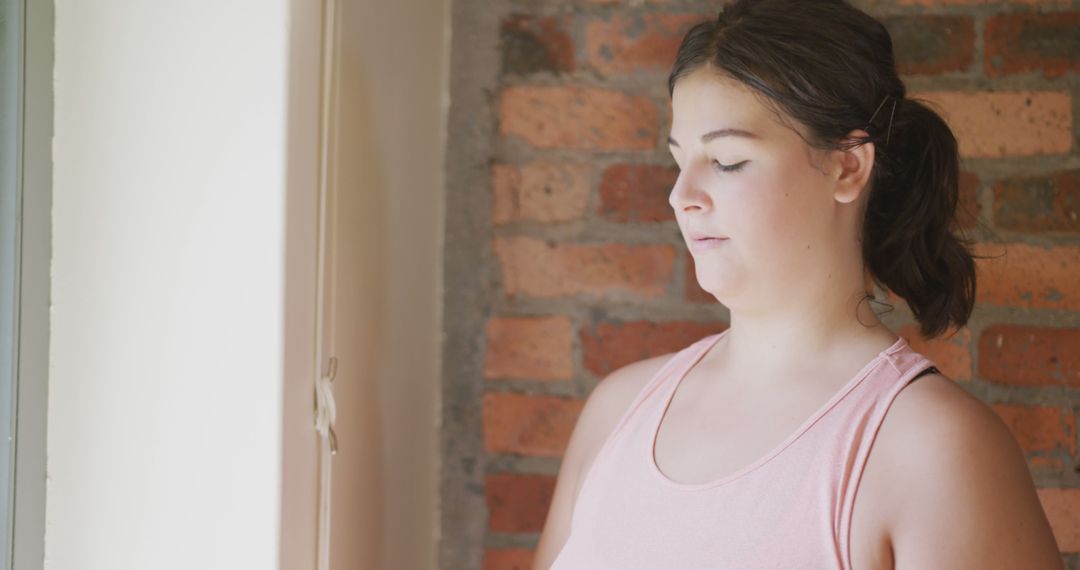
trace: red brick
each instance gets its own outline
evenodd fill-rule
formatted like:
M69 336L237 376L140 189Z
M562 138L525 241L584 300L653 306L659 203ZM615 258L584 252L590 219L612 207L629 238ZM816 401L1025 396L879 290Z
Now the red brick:
M995 404L990 407L1002 418L1022 448L1026 453L1049 452L1062 448L1075 455L1077 451L1075 416L1071 413L1063 413L1060 408L1044 406L1031 406L1016 404Z
M669 97L661 107L662 114L662 126L663 132L670 132L673 121L673 108L671 99Z
M628 0L601 0L570 0L570 3L582 5L618 5L625 7L629 4L630 6L651 5L660 5L671 4L677 0ZM549 2L559 4L565 4L568 0L548 0Z
M961 329L950 337L945 335L929 340L922 338L917 325L912 324L901 327L897 333L908 341L913 350L922 354L934 362L943 375L956 381L966 381L971 379L972 365L970 348L971 340L971 330L965 327Z
M668 201L670 191L678 176L678 168L654 165L617 164L606 168L602 175L599 189L601 202L600 213L605 218L619 222L654 222L674 220L674 213Z
M996 5L1000 4L1009 5L1045 6L1057 4L1062 5L1070 5L1073 0L898 0L900 6L967 6Z
M585 214L590 188L589 177L590 167L585 164L536 161L520 167L512 165L496 164L492 169L493 208L492 215L495 225L518 221L557 222L579 219Z
M942 115L957 136L960 154L967 157L991 157L1066 154L1072 150L1073 132L1072 101L1068 92L1062 91L955 92L934 92L912 93L908 97L930 100L930 108Z
M659 114L656 104L648 97L601 89L576 86L512 86L504 89L500 102L500 135L519 137L535 147L586 150L647 150L657 147L659 128Z
M1080 170L1070 170L1044 175L1012 178L1000 181L994 185L994 221L999 228L1031 233L1052 232L1080 232Z
M979 342L979 377L992 382L1016 386L1039 386L1060 385L1080 389L1080 329L1000 324L992 326L984 330Z
M695 23L710 19L715 16L711 14L646 14L621 12L602 20L597 20L589 23L586 32L586 47L590 66L604 74L634 73L644 71L668 71L674 63L677 50L687 30Z
M643 298L655 298L664 294L673 277L675 249L669 245L587 244L554 243L530 237L497 237L493 247L500 263L505 293L512 296L555 297L582 294L601 296L625 294Z
M561 457L584 404L583 400L559 397L489 392L483 395L483 431L485 450L491 453L500 453L530 456Z
M1028 458L1029 467L1032 471L1037 470L1047 470L1055 472L1061 472L1064 468L1064 462L1059 458L1040 455L1033 455Z
M556 481L554 476L534 474L500 473L487 475L485 487L486 501L489 514L489 529L493 532L512 533L542 532L545 520L551 501Z
M536 72L572 72L576 67L574 43L569 32L573 19L567 16L532 17L528 15L514 14L503 20L501 28L501 50L504 73L526 74Z
M630 321L626 322L602 322L583 327L581 332L584 366L597 377L602 377L627 364L648 358L679 350L704 337L725 330L728 325L723 322L674 322Z
M685 298L689 301L697 303L716 303L717 299L710 293L702 289L696 275L695 263L693 257L687 252L684 257L686 261L685 264L685 281L684 292Z
M988 76L997 76L1035 71L1040 71L1048 78L1058 78L1070 72L1080 73L1080 12L1031 13L1031 12L992 15L986 20L984 31L984 43L985 70Z
M971 172L961 170L959 177L959 197L956 215L951 229L968 229L976 227L977 223L980 219L982 212L978 199L978 193L981 183L977 175Z
M1041 488L1036 491L1052 528L1056 541L1061 552L1080 552L1080 489L1072 488Z
M977 259L977 302L989 305L1072 310L1080 310L1080 281L1077 277L1077 269L1080 265L1080 246L1059 245L1046 247L1015 242L1006 244L978 243L974 249L976 255L993 256L997 258Z
M545 380L569 380L573 375L571 354L572 330L570 319L564 316L548 316L544 317L496 317L489 320L486 327L487 348L484 374L485 378L519 378Z
M522 548L503 548L499 549L486 549L482 567L483 570L533 570L534 552L530 550Z
M881 18L893 40L897 68L900 73L906 75L934 74L967 70L974 61L975 22L969 17L952 15L913 15Z

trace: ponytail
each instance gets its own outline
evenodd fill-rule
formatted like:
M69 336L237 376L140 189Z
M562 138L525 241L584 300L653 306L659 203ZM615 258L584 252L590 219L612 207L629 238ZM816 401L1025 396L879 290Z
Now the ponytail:
M862 231L863 258L876 282L905 300L919 324L920 332L926 338L936 337L950 327L960 328L966 324L974 308L976 285L975 257L969 248L972 242L952 232L959 196L959 161L957 141L952 131L938 113L919 100L899 97L887 146L884 136L873 136L878 142L875 168Z

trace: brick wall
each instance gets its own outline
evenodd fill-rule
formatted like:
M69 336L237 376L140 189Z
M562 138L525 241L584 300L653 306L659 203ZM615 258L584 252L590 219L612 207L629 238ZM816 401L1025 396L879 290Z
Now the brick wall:
M666 200L676 173L665 142L671 119L665 80L683 32L700 17L712 17L719 4L676 0L454 0L448 161L443 436L441 568L527 569L546 513L563 449L587 394L607 373L624 364L681 347L727 326L727 311L696 286L692 265ZM1006 421L1023 448L1069 569L1080 568L1080 459L1076 424L1080 406L1080 141L1080 1L899 0L857 3L889 26L909 95L933 100L958 135L962 157L962 226L979 239L978 254L1008 254L979 264L978 308L968 327L948 340L920 340L906 305L892 298L896 309L881 319L943 367L943 372L990 405Z

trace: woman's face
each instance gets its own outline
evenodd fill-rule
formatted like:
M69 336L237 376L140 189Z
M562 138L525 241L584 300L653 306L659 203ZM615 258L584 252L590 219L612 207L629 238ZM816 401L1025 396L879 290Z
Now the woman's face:
M699 284L730 308L741 307L755 310L774 305L807 279L829 267L844 230L839 225L831 178L817 166L825 155L811 152L811 148L757 99L750 89L710 68L701 68L677 80L672 99L673 117L669 148L681 171L668 197L684 239L693 257Z

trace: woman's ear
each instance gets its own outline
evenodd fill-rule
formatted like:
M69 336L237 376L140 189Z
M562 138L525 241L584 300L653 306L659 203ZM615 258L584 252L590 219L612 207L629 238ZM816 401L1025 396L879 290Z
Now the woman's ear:
M846 150L839 150L835 151L837 159L835 172L836 182L834 196L837 201L843 203L848 203L857 199L867 187L874 163L876 148L873 142L856 143L870 134L860 128L849 132L847 141L855 144Z

